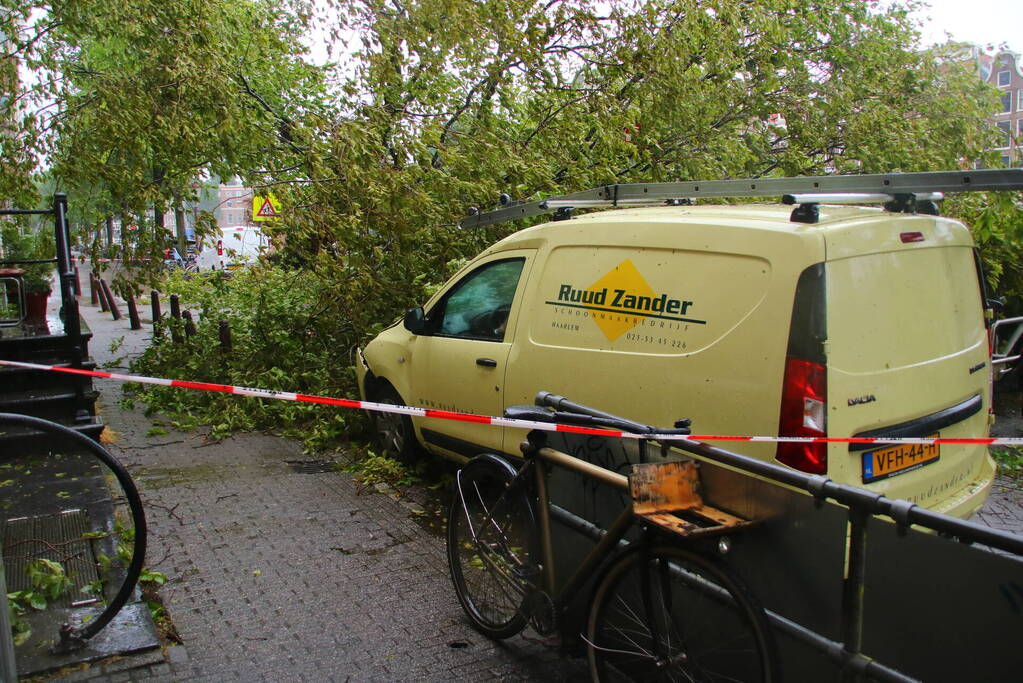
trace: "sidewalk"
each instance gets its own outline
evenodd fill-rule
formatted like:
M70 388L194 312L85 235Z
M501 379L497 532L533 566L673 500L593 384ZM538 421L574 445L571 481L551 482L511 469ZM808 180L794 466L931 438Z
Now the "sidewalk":
M146 504L150 533L148 568L166 574L170 581L160 592L183 644L69 673L49 680L121 683L125 681L520 681L589 681L584 659L567 657L529 633L496 644L472 630L464 619L448 577L443 537L417 524L426 493L414 489L401 498L363 489L346 474L330 470L328 457L303 454L298 442L260 434L239 435L220 442L205 442L201 433L168 430L168 435L148 436L155 420L144 416L141 405L127 411L120 406L121 383L98 379L104 420L118 440L109 449L132 471ZM139 353L149 341L148 306L143 311L143 330L131 332L126 318L116 322L84 298L80 308L94 334L90 352L99 364ZM1018 533L1023 532L1023 492L998 485L977 521ZM125 372L128 360L122 360L114 371ZM111 344L123 338L117 351L111 352Z
M449 580L443 539L416 524L418 505L409 499L362 489L349 475L331 470L326 457L304 454L297 442L258 433L207 443L201 434L172 430L163 436L148 436L154 420L143 416L143 405L127 411L119 405L121 383L98 379L103 419L117 439L109 448L133 474L146 506L150 535L147 566L170 577L160 593L183 644L50 677L62 681L234 681L589 680L584 660L565 657L555 648L521 637L497 644L476 633L465 621ZM131 332L127 319L115 322L84 297L80 309L94 334L90 349L99 365L140 352L148 341L150 325ZM110 345L124 337L113 354ZM126 359L114 371L126 371Z

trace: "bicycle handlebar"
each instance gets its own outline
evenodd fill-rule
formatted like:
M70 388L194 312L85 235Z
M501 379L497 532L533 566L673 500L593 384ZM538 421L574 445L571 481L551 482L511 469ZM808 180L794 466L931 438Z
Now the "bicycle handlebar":
M505 418L528 420L549 423L558 423L576 426L609 428L637 434L674 434L687 435L691 433L689 427L690 421L686 419L677 420L673 429L657 428L571 402L563 397L541 391L536 398L536 406L523 405L511 406L504 411ZM555 409L549 411L544 405Z

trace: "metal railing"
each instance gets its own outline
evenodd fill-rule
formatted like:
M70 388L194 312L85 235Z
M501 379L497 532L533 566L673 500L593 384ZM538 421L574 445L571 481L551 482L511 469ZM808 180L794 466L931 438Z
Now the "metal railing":
M901 531L915 525L966 543L979 543L1023 558L1023 536L959 519L923 508L909 501L891 498L865 489L838 483L822 475L810 475L782 466L698 442L680 441L671 443L672 448L688 452L700 458L807 492L819 501L830 500L848 508L848 553L847 568L842 584L841 619L841 640L833 640L768 609L768 618L779 631L824 654L842 668L843 680L855 680L862 676L879 681L904 682L917 680L862 653L866 572L866 533L870 517L882 515L892 519ZM635 426L631 431L644 432L648 426L579 404L546 392L539 392L536 404L557 410L615 419ZM601 538L605 532L595 525L557 506L552 506L553 517L561 523L594 540Z
M992 343L992 362L994 374L996 378L1005 373L1009 372L1011 368L998 367L1017 363L1022 356L1019 352L1020 346L1020 340L1023 336L1023 317L1015 317L998 320L992 323L990 332ZM1014 325L1014 327L1003 352L999 352L999 333L1002 327Z
M124 571L122 583L99 615L79 625L66 623L61 626L58 639L51 650L55 653L64 653L84 646L86 642L108 625L132 596L142 571L145 558L147 542L147 527L145 513L140 495L132 477L125 467L98 442L68 427L40 418L18 414L0 413L0 429L20 428L39 431L53 438L62 439L64 444L86 453L100 463L118 484L128 506L133 534L131 541L131 559ZM8 667L7 656L14 656L0 637L0 674ZM7 591L0 579L0 587ZM9 629L3 635L11 634Z
M54 195L52 208L31 210L19 209L0 209L0 216L9 216L52 215L54 219L54 234L56 250L56 256L51 259L18 260L0 261L0 265L25 265L45 263L55 263L57 267L63 313L63 324L65 333L71 341L70 350L73 357L69 359L73 367L80 367L83 360L84 352L81 336L81 321L75 291L75 279L74 266L70 249L70 237L67 216L67 196L61 192Z

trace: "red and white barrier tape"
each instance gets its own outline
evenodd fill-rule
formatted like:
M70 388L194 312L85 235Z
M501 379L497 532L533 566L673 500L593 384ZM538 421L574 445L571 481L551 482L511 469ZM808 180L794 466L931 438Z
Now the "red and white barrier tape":
M901 437L803 437L652 434L643 435L613 430L486 416L456 412L302 394L290 392L208 383L130 375L4 360L0 360L0 365L38 370L52 371L131 382L247 396L336 406L403 415L488 424L497 426L623 438L686 441L760 442L775 443L909 444L1002 445L1023 445L1023 438L923 438Z

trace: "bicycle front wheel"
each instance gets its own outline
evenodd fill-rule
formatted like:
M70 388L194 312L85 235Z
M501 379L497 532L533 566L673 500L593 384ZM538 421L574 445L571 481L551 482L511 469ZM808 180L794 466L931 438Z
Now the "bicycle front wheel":
M725 566L709 557L676 547L636 548L612 564L598 588L591 608L587 632L589 664L594 681L735 681L776 682L774 646L763 609Z
M448 536L447 551L451 575L459 602L475 628L489 637L497 639L510 637L523 629L528 619L520 608L530 591L530 556L535 547L536 531L532 506L522 489L508 488L516 472L511 466L494 456L480 456L467 464L458 474L455 493L449 513L447 531Z

